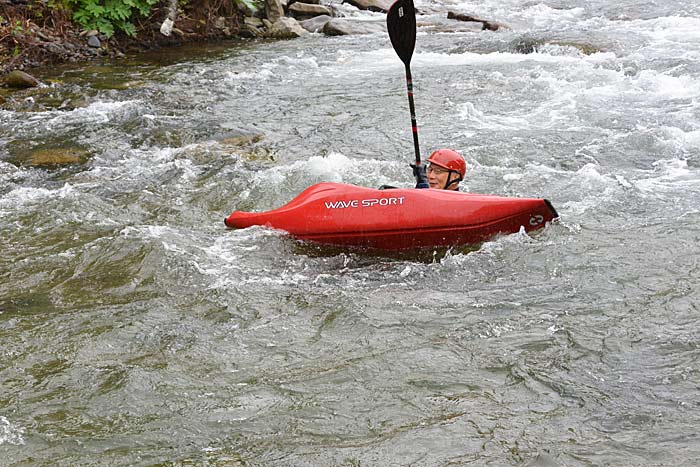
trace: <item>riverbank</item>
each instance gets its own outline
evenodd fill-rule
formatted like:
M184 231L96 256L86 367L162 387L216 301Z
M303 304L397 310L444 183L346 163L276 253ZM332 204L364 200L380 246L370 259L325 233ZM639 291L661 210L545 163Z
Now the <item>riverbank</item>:
M0 0L0 75L15 70L26 70L62 63L81 62L100 57L120 57L126 54L134 53L193 42L226 40L238 37L242 31L243 17L254 14L244 6L238 6L231 2L189 2L178 11L176 25L166 35L161 32L161 27L169 12L163 1L155 5L146 17L135 18L134 23L137 32L132 37L119 30L109 37L97 30L86 30L74 21L69 11L51 6L43 2L27 2L12 0Z
M340 4L322 3L318 0L265 0L257 2L212 1L208 0L187 2L176 8L177 2L161 1L152 7L147 16L132 18L133 35L118 30L109 35L97 30L89 30L75 22L73 12L59 8L50 3L21 0L0 0L0 76L7 78L8 73L65 63L83 62L97 58L119 58L126 55L196 42L216 42L243 38L248 39L263 37L279 39L295 38L313 31L330 36L361 34L368 34L385 31L384 21L359 21L353 17L356 10L367 10L384 14L391 4L391 0L346 0ZM447 12L447 18L480 30L497 31L502 25L459 13ZM38 82L31 78L21 77L17 79L0 79L0 83L14 87L32 87ZM446 30L455 31L454 23Z

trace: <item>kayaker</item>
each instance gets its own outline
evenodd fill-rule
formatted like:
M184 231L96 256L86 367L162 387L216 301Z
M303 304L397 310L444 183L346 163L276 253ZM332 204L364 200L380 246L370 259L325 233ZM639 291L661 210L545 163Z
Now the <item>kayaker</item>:
M454 190L458 190L459 182L462 181L466 173L466 162L460 154L453 150L444 148L434 151L427 160L427 180L430 188L437 189Z

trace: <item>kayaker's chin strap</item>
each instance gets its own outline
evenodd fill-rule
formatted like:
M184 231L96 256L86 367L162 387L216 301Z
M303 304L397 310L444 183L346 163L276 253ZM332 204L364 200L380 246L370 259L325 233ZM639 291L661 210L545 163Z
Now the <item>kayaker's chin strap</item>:
M463 180L463 179L461 175L458 171L450 170L448 173L448 178L444 188L446 190L448 190L451 185L457 183L457 184ZM453 173L456 173L458 177L454 180L450 180L452 176Z
M429 188L429 182L428 184L426 169L427 171L427 164L422 164L416 163L418 164L410 164L413 170L413 173L416 179L416 188Z

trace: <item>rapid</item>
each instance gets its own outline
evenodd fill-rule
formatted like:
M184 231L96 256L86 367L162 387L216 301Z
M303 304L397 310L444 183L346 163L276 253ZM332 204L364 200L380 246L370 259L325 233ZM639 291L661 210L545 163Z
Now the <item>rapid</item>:
M107 63L60 67L41 72L46 88L13 94L0 109L0 465L105 466L521 466L696 465L700 460L700 333L700 4L696 1L507 0L418 2L418 38L412 64L422 154L444 146L463 153L469 167L463 189L474 192L550 199L562 218L537 233L505 235L467 249L389 256L308 246L264 228L226 230L222 220L233 210L266 210L281 206L314 182L334 181L373 187L385 184L410 188L413 151L403 69L386 34L334 37L312 34L293 40L192 46ZM495 32L475 30L445 18L447 10L473 14L508 26ZM53 151L67 151L77 159L69 165L36 162ZM369 21L383 21L384 15L340 6L345 13Z

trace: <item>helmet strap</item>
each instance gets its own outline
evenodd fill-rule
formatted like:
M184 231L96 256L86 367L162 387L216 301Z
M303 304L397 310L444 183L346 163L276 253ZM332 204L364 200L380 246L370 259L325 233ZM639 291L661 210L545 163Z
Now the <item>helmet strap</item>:
M447 190L452 184L461 182L463 179L461 175L458 171L450 170L448 172L448 178L444 188L445 189ZM452 176L453 173L457 174L457 178L454 180L450 180Z

